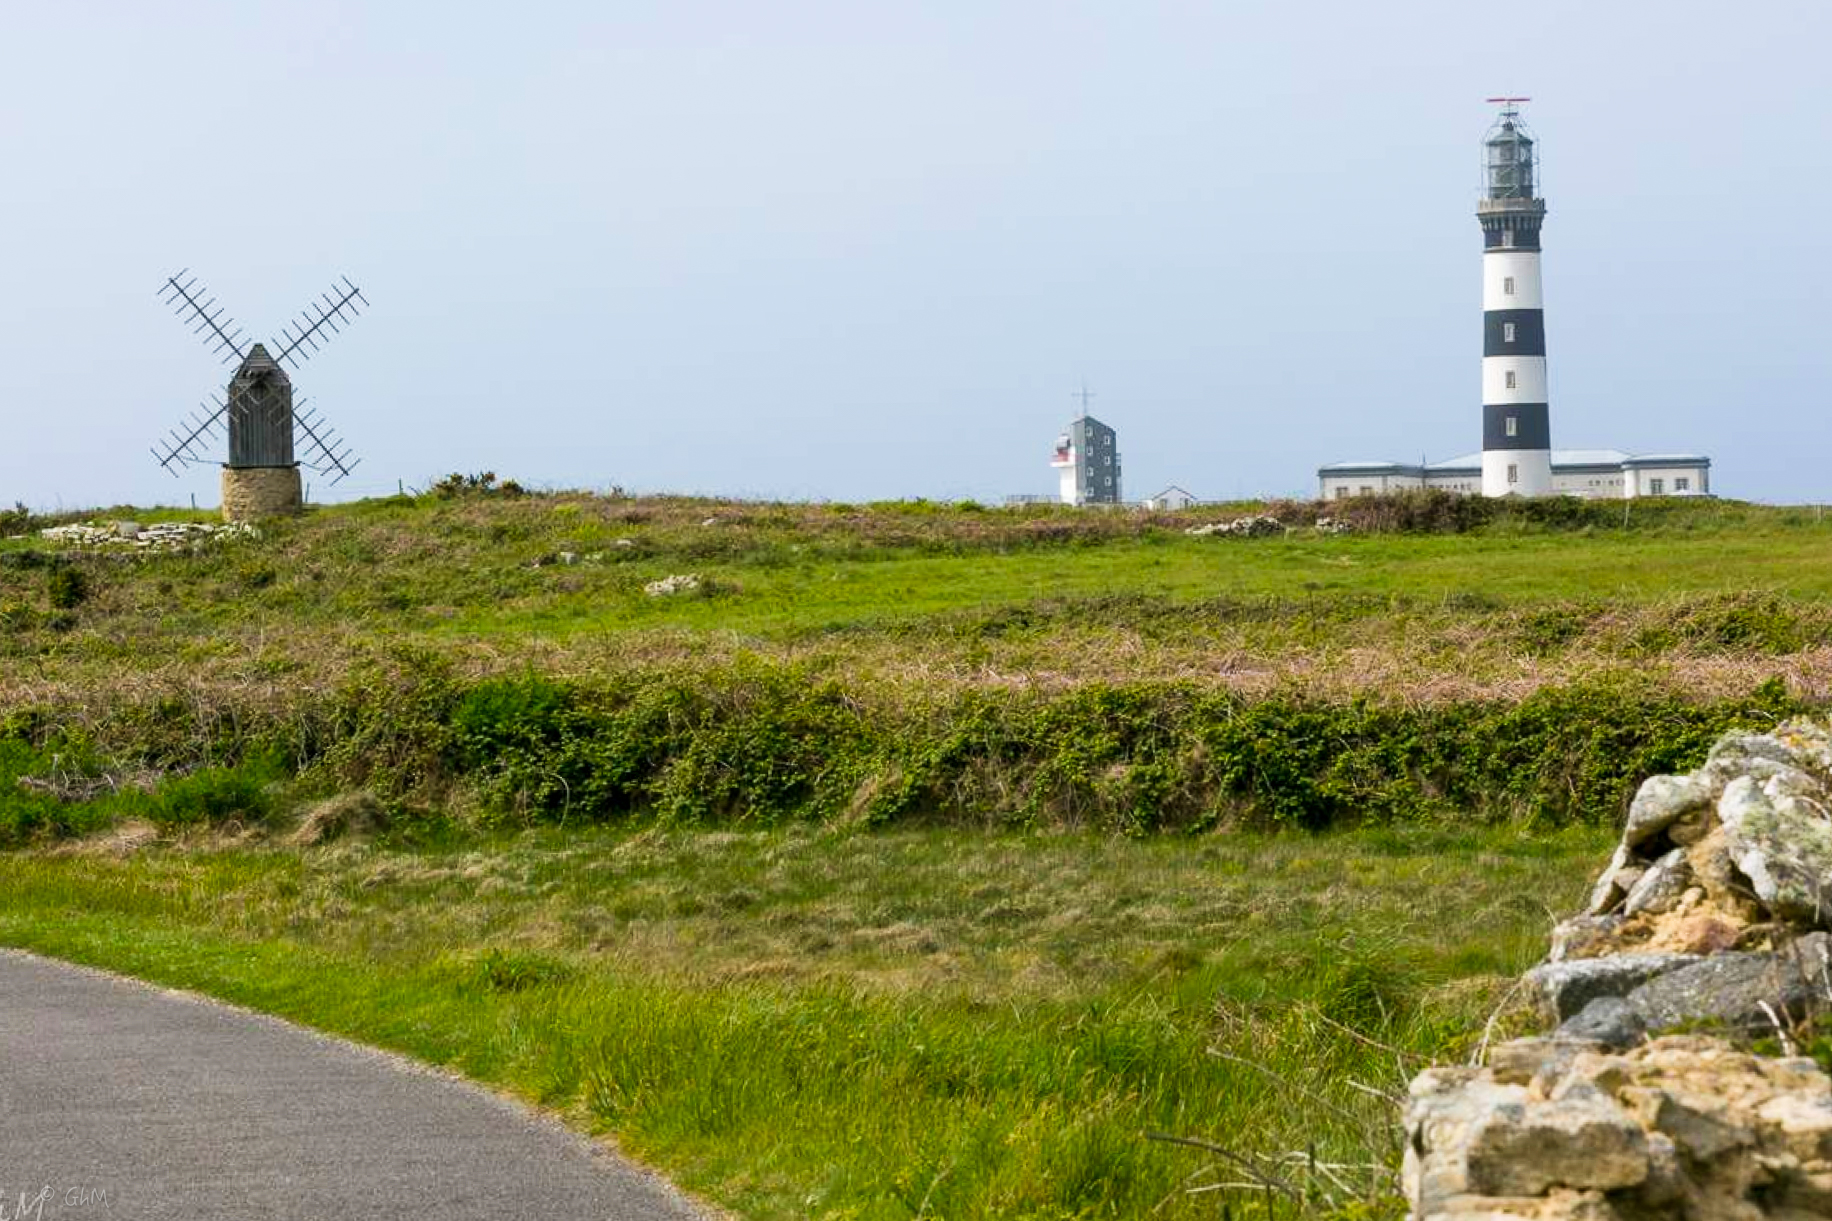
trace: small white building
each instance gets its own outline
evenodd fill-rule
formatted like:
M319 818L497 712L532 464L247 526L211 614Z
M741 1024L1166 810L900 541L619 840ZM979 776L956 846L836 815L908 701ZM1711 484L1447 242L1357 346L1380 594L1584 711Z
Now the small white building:
M1551 494L1600 499L1630 499L1643 496L1709 495L1710 458L1695 454L1632 455L1616 450L1551 450ZM1482 493L1482 454L1473 453L1442 462L1422 465L1385 462L1338 463L1318 468L1319 496L1326 500L1428 487L1463 494Z
M1144 501L1144 508L1153 511L1178 511L1188 509L1197 503L1196 498L1184 488L1173 485Z

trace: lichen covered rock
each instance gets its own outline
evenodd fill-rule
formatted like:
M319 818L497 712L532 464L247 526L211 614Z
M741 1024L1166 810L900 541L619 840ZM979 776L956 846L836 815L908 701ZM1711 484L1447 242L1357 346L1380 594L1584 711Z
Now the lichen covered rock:
M1582 912L1556 925L1546 960L1521 981L1550 1033L1493 1047L1486 1068L1432 1069L1415 1080L1407 1108L1404 1184L1416 1218L1798 1221L1832 1218L1832 1080L1810 1060L1760 1056L1750 1049L1758 1037L1785 1047L1832 1012L1832 736L1824 726L1795 722L1765 734L1728 734L1692 775L1649 779L1633 802L1621 840Z
M1515 1069L1430 1069L1414 1081L1406 1111L1405 1188L1419 1221L1468 1217L1727 1218L1823 1217L1832 1177L1832 1080L1810 1060L1754 1056L1718 1039L1673 1035L1615 1055L1582 1048L1563 1057L1548 1054L1544 1039L1517 1053L1508 1045L1496 1049L1496 1059ZM1519 1082L1521 1060L1551 1068Z

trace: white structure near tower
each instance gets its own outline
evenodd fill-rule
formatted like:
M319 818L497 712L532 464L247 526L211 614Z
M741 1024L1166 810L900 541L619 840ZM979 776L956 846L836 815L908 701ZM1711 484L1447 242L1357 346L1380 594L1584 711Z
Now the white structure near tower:
M1435 463L1349 462L1318 468L1320 494L1324 500L1426 487L1493 497L1563 495L1628 498L1650 495L1692 495L1709 493L1709 457L1683 453L1636 456L1614 450L1555 451L1551 448L1540 234L1547 206L1538 193L1537 143L1521 118L1518 106L1526 98L1491 98L1503 107L1484 140L1484 187L1476 213L1483 235L1482 452Z

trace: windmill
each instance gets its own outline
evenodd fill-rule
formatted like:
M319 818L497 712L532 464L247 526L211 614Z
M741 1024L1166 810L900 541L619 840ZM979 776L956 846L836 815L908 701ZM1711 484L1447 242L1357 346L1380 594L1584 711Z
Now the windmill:
M240 520L294 511L301 505L300 466L341 481L358 464L352 450L303 398L296 403L287 367L298 368L354 319L368 302L347 277L305 310L266 345L250 341L197 279L183 270L165 281L158 294L224 363L240 362L224 393L207 396L196 411L152 448L160 465L177 477L180 467L214 462L206 451L219 429L227 435L228 460L222 464L222 505L225 518Z

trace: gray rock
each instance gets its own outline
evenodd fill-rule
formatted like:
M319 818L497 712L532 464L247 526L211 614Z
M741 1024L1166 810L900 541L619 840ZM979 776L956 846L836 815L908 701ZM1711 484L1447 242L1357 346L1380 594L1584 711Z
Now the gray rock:
M1556 1030L1553 1040L1575 1045L1598 1044L1613 1050L1628 1048L1639 1042L1647 1028L1645 1020L1632 1003L1622 997L1604 996L1592 1000L1582 1011L1563 1022Z
M1630 849L1639 848L1657 837L1676 821L1694 811L1708 807L1716 796L1715 786L1705 777L1697 774L1685 776L1655 776L1643 782L1632 803L1623 837L1623 844Z
M1682 1153L1698 1163L1709 1162L1735 1149L1746 1148L1756 1143L1755 1133L1747 1126L1689 1104L1663 1089L1645 1086L1632 1086L1622 1090L1618 1096L1643 1127L1666 1135Z
M1728 783L1719 804L1719 816L1724 827L1729 855L1742 874L1748 878L1758 899L1777 917L1807 927L1832 927L1832 822L1824 808L1800 791L1795 777L1772 777L1761 784L1746 775Z
M1476 1127L1465 1151L1470 1185L1477 1191L1490 1196L1532 1196L1554 1187L1614 1189L1636 1186L1645 1180L1649 1169L1646 1134L1613 1100L1592 1085L1570 1089L1555 1101L1530 1101L1516 1112L1497 1111Z
M1607 1050L1603 1044L1588 1039L1559 1036L1531 1036L1510 1040L1493 1046L1489 1052L1487 1066L1496 1081L1506 1084L1531 1085L1536 1079L1549 1080L1561 1076L1579 1054ZM1626 1004L1616 998L1604 998L1591 1006L1605 1003Z
M1822 775L1832 773L1832 727L1816 721L1799 720L1788 723L1779 732L1786 733L1786 744L1802 765Z
M1789 746L1773 736L1756 734L1731 734L1720 740L1713 748L1704 767L1696 774L1719 789L1740 777L1749 777L1759 782L1778 777L1803 776L1801 756Z
M1685 848L1674 848L1648 867L1629 890L1622 906L1623 916L1632 917L1643 912L1657 914L1671 909L1691 884L1692 880Z
M1792 767L1797 766L1799 756L1792 748L1771 734L1746 733L1730 733L1721 738L1712 748L1707 756L1706 767L1719 769L1738 768L1754 763L1769 762Z
M1621 954L1607 957L1543 963L1527 972L1524 982L1547 1021L1561 1022L1577 1014L1598 997L1626 995L1653 978L1698 962L1697 955L1652 952Z
M1467 1159L1462 1155L1476 1127L1497 1111L1511 1116L1523 1113L1528 1091L1522 1085L1497 1083L1472 1068L1444 1066L1427 1069L1411 1081L1404 1120L1406 1138L1402 1168L1402 1185L1420 1215L1432 1215L1450 1199L1471 1193Z
M1832 939L1822 933L1799 939L1795 944L1778 953L1720 953L1660 975L1634 989L1626 998L1650 1033L1703 1022L1749 1036L1772 1032L1776 1018L1797 1020L1832 1010L1827 979L1828 946Z
M1552 931L1548 961L1555 963L1594 957L1596 951L1606 947L1625 921L1621 915L1582 915L1571 917L1561 922Z
M1419 1216L1438 1216L1462 1197L1528 1197L1558 1188L1608 1190L1635 1186L1644 1180L1649 1169L1645 1133L1601 1091L1585 1084L1555 1102L1533 1099L1525 1086L1501 1083L1467 1069L1431 1069L1413 1081L1405 1117L1406 1147L1401 1181Z
M1679 1204L1686 1192L1687 1175L1672 1138L1663 1133L1653 1132L1648 1135L1649 1173L1639 1192L1642 1204L1657 1207Z
M1586 914L1600 916L1613 911L1620 903L1627 892L1627 883L1623 876L1625 870L1629 868L1633 859L1626 844L1619 844L1611 860L1595 883L1586 910Z

